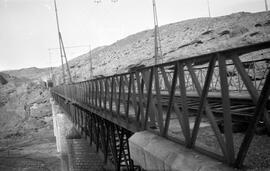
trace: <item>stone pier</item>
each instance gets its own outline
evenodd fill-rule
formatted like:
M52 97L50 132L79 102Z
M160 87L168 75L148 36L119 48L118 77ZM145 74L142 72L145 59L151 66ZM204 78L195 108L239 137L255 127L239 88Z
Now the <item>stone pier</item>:
M89 143L79 135L72 123L61 109L59 105L58 106L52 98L51 101L53 117L54 134L56 138L57 151L61 154L62 167L62 171L97 171L104 170L103 167L104 164L101 158L95 151L93 147L90 147Z

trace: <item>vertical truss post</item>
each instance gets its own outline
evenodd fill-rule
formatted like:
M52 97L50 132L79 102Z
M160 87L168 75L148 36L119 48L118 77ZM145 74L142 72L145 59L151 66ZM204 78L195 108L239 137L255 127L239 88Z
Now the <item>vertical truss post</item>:
M125 115L127 123L128 126L129 123L129 107L130 103L131 93L132 79L131 80L132 74L129 75L128 84L128 91L127 100L126 111ZM126 91L122 92L125 93L125 92ZM126 100L125 98L124 100Z
M120 112L121 100L122 88L121 88L123 85L122 86L123 80L122 76L120 76L119 84L118 87L119 85L118 89L119 87L118 92L118 94L119 92L118 97L117 105L116 114L119 121L120 116Z
M163 126L164 128L163 121L163 114L161 100L160 84L159 82L158 69L156 66L154 69L154 71L155 85L157 106L158 107L157 112L157 119L160 132L161 135L163 132Z
M226 62L225 57L219 54L218 55L219 66L220 80L221 89L222 99L223 112L224 124L225 130L224 130L226 141L226 145L228 154L227 161L230 165L232 165L234 161L234 148L232 130L232 120L230 110L230 104L229 91L229 87L227 77L227 73Z
M255 129L257 124L261 117L264 113L266 104L267 104L270 93L270 72L269 72L266 78L266 80L263 88L257 103L256 105L255 112L253 119L251 120L247 131L240 147L235 163L235 167L239 167L238 168L242 166L243 162L248 151L250 145L255 133Z
M153 76L153 72L154 68L153 66L150 70L150 72L149 81L148 79L149 83L147 94L147 102L146 106L145 121L143 122L144 124L143 126L145 130L147 127L149 113L149 109L150 105L152 98L151 100L152 92L152 88Z
M186 146L188 146L189 143L190 145L190 128L188 114L189 116L188 108L186 90L185 82L184 71L184 65L182 63L178 63L179 79L180 88L181 96L182 111L183 115L183 127L185 127L184 131L185 137Z
M169 103L168 103L169 105L167 111L165 123L164 129L162 134L163 136L167 136L168 129L170 122L171 110L174 96L175 92L175 89L177 81L177 76L178 68L176 64L174 67L175 68L173 77L172 84L170 90Z

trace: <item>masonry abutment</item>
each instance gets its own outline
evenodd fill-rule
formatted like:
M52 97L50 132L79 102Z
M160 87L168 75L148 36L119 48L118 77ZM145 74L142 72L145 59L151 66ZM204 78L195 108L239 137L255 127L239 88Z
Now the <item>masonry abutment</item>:
M197 153L191 150L186 148L181 145L168 140L162 137L152 133L148 131L141 131L143 132L138 132L134 134L129 139L130 155L133 160L135 165L140 165L143 169L148 170L161 170L184 171L193 171L197 170L204 171L230 171L235 169L230 168L222 163L217 161L213 159Z
M66 114L64 110L62 110L60 106L51 98L50 100L52 107L53 118L54 134L56 138L57 151L61 154L62 167L62 171L85 170L100 170L104 168L104 164L101 158L101 156L97 154L94 147L90 147L89 142L82 138L85 135L79 133L82 133L78 127L72 123Z

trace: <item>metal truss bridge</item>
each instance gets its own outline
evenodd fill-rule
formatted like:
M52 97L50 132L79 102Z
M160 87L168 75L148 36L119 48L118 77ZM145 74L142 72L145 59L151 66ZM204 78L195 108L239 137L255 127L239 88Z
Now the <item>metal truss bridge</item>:
M270 103L269 99L270 87L269 57L255 60L246 60L241 57L247 53L270 48L270 41L256 44L225 50L152 66L141 68L131 72L104 77L52 88L51 92L53 97L68 115L81 132L89 137L91 142L96 144L97 150L101 150L105 157L105 161L110 160L115 164L117 170L124 168L131 170L136 169L130 157L128 139L133 133L144 130L148 130L170 140L181 144L189 148L214 158L234 167L241 167L246 156L251 142L254 136L257 125L261 125L270 131L270 121L269 117ZM206 128L202 125L208 125L216 142L216 147L209 147L201 142L200 131ZM235 145L235 125L246 125L242 133L242 142L239 147Z

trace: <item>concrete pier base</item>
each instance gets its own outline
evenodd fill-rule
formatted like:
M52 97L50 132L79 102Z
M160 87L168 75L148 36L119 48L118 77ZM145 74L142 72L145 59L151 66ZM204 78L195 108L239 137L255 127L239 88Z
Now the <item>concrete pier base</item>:
M54 100L51 97L50 103L51 101L52 109L53 118L54 134L56 138L57 150L57 151L62 153L66 153L67 151L67 147L66 140L65 140L71 130L74 129L73 126L72 122L71 122L60 108L60 106L56 104Z
M95 148L89 146L89 143L85 139L81 138L81 136L67 116L56 103L52 98L51 101L53 117L54 134L56 138L57 151L61 154L61 158L62 164L61 162L62 171L83 171L100 170L104 170L104 163L103 161L96 152Z
M153 170L192 171L228 171L233 169L226 166L220 162L195 152L182 146L182 145L175 143L164 138L147 131L138 132L133 135L129 140L129 144L131 156L135 163L136 164L140 165L143 169L148 170Z
M68 145L66 139L66 137L69 131L72 129L73 125L65 115L63 111L61 111L60 106L56 104L56 102L51 98L50 100L52 108L53 121L54 135L56 138L57 153L58 152L59 152L61 156L61 169L62 171L66 171L70 170L70 164L68 154L69 153L68 149Z

